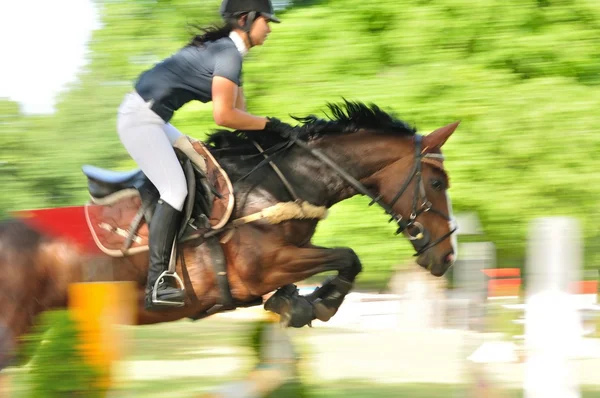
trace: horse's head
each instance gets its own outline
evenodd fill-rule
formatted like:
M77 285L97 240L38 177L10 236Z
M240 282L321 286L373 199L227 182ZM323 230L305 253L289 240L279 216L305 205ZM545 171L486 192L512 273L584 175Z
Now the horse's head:
M374 175L376 187L379 193L381 204L385 205L399 226L398 230L408 238L416 251L418 265L428 269L434 276L442 276L455 261L457 252L452 213L452 205L447 191L449 187L449 178L443 166L443 158L441 148L460 123L456 121L425 136L416 134L408 139L401 140L402 144L388 146L390 150L401 151L399 159L386 166Z

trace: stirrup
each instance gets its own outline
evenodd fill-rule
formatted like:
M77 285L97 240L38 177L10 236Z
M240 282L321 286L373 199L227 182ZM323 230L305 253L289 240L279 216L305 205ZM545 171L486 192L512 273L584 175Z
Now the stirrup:
M178 274L169 270L165 270L162 274L160 274L155 283L153 287L152 294L152 304L172 306L179 307L186 305L184 302L180 303L170 301L158 300L157 295L157 290L158 286L166 277L170 277L175 279L183 292L185 292L185 288L183 282L178 275Z

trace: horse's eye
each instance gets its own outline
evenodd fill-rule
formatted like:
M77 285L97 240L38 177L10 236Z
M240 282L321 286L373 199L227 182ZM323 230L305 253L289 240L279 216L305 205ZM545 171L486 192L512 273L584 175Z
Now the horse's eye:
M433 189L437 191L441 191L443 189L444 185L444 183L440 180L432 180L431 185Z

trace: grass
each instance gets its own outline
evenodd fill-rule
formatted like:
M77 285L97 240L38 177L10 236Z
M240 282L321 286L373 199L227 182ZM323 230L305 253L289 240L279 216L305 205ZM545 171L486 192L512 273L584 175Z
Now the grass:
M450 397L457 392L457 386L453 386L430 384L414 384L380 385L357 380L351 380L335 385L323 385L307 383L304 385L308 391L307 398L336 398L340 397L373 398L387 398L408 397L413 398ZM222 382L227 380L200 380L179 379L166 382L155 382L133 385L123 391L124 395L131 394L152 398L167 397L190 398L199 396L199 394L211 391ZM288 395L281 391L277 394L273 394L272 398L283 397L292 398L296 395Z
M165 378L155 378L151 375L128 376L126 381L119 385L116 396L157 398L162 397L199 397L222 386L226 383L238 380L254 366L255 361L248 343L253 328L250 322L216 317L196 322L185 321L149 326L124 328L126 333L127 361L139 361L138 371L145 370L144 366L157 367L162 372L159 361L192 361L195 365L189 365L185 362L166 362L163 369L170 374ZM370 359L356 357L352 352L361 352L355 344L394 344L394 340L378 341L383 335L373 333L373 341L368 332L348 331L320 328L308 329L290 329L289 333L295 344L296 350L305 360L300 363L301 379L307 392L303 397L328 398L371 397L375 398L392 397L424 398L429 397L468 397L468 386L460 384L412 383L402 383L384 376L379 380L360 373L357 367L346 367L345 361L362 362L366 367L390 366ZM408 370L431 362L431 368L426 372L443 372L447 365L439 358L415 360L414 356L422 352L430 356L432 352L422 351L416 339L414 352L398 359L398 365L407 366L406 362L412 362ZM347 378L326 380L307 362L327 358L327 365L349 370ZM27 373L22 369L9 369L14 376L11 384L17 388L13 398L27 398ZM287 386L269 398L286 397L299 397L294 386ZM583 398L600 398L599 387L587 386L583 389ZM315 346L308 343L324 338L336 345L314 352ZM513 398L522 397L522 391L505 389L496 398ZM218 369L224 360L237 365L223 367L223 372ZM497 396L484 394L473 397L487 396L493 398ZM435 345L443 345L441 341L434 341ZM395 345L400 346L403 342L397 341ZM198 366L204 360L208 361Z

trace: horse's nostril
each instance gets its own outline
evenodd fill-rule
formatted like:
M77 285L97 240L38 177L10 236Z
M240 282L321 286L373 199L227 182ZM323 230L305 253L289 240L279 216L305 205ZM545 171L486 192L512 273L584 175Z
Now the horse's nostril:
M451 265L453 264L455 259L454 260L454 255L453 253L449 253L444 259L444 264L447 265Z

